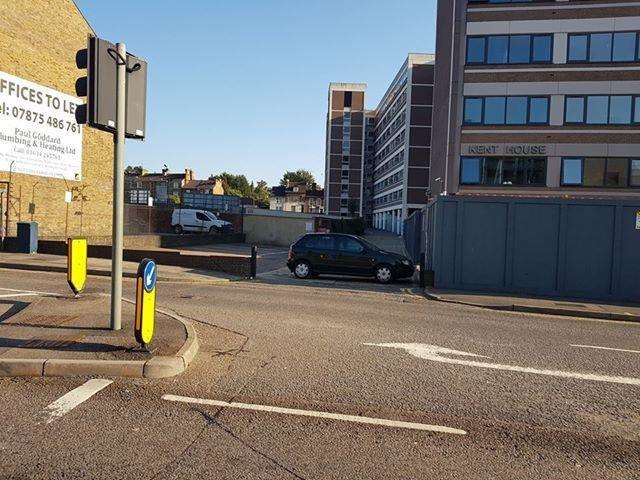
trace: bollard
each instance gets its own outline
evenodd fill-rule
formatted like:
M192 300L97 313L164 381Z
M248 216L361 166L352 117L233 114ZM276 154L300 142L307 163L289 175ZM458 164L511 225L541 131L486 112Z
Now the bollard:
M257 246L253 245L251 249L250 271L250 278L255 279L257 274Z
M426 276L425 278L426 272L425 273L426 265L426 254L421 254L420 257L420 261L419 282L420 286L422 289L426 288Z

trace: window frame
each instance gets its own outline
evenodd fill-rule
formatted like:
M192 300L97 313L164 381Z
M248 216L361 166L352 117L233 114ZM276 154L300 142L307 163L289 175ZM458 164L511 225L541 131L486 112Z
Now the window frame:
M553 34L549 33L520 33L516 34L499 34L471 35L466 37L465 52L465 65L473 66L484 65L490 66L503 65L510 65L515 66L519 65L546 64L552 64L555 38ZM514 36L529 36L529 62L510 62L511 50L511 41ZM504 63L494 63L488 61L488 53L489 37L507 37L506 60ZM536 37L544 37L549 39L549 56L547 60L534 60L534 45ZM482 61L478 62L476 61L470 62L468 56L469 48L469 44L472 39L482 39L484 44L483 49Z
M461 155L460 157L458 182L460 186L477 186L485 188L545 188L547 184L549 157L547 156L521 156L479 155ZM544 162L544 177L542 182L534 184L496 184L482 183L482 174L487 158L500 158L504 160L509 160L515 163L517 160L530 159L540 160ZM478 176L479 180L477 183L463 182L462 178L463 172L462 164L465 159L480 159L478 166L479 168ZM515 174L515 167L514 169L514 176Z
M560 187L574 187L584 189L640 189L640 181L636 186L632 182L632 162L635 160L640 161L640 158L632 157L599 157L577 156L569 156L565 157L561 157ZM612 186L606 185L606 177L610 160L618 160L620 159L626 160L627 164L626 168L627 172L627 184L622 186ZM603 173L600 185L584 185L584 166L586 158L604 158L604 164ZM571 183L565 183L564 179L565 165L565 160L581 160L581 183L577 184Z
M640 95L628 94L615 94L611 95L603 94L585 94L581 95L564 95L564 104L563 125L574 125L597 126L609 125L614 126L629 126L640 125L640 115L636 121L636 104L640 104ZM631 114L629 123L611 123L611 97L631 97ZM607 121L604 123L587 123L588 103L588 97L603 97L605 96L608 98L607 105ZM567 106L569 99L574 99L580 97L583 101L583 105L582 122L567 122Z
M640 31L636 30L619 30L621 31L573 32L568 34L566 54L566 64L600 64L613 63L617 64L632 63L636 63L640 62ZM635 38L634 60L630 61L620 60L614 60L613 56L615 39L615 34L621 34L623 33L635 33L636 40ZM612 36L610 52L610 60L606 61L590 61L591 51L592 36L598 34L609 34ZM586 36L587 38L586 55L584 60L570 60L570 53L571 37Z
M489 95L485 96L463 96L462 126L488 126L493 127L497 126L514 127L531 126L550 125L550 117L551 97L547 95ZM524 97L527 99L526 112L526 119L525 123L521 123L513 124L507 123L507 117L508 99L515 97ZM486 123L486 98L504 98L504 123ZM546 118L544 122L534 122L530 121L531 115L531 99L547 99L547 105ZM467 105L466 103L467 99L472 99L481 100L481 115L480 122L468 122L465 120Z

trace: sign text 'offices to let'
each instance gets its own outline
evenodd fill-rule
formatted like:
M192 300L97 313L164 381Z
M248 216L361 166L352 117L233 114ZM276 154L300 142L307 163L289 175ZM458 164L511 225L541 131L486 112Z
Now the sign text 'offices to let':
M82 148L82 128L76 123L75 111L78 104L82 103L80 99L0 71L0 171L11 171L18 173L74 180L81 180Z

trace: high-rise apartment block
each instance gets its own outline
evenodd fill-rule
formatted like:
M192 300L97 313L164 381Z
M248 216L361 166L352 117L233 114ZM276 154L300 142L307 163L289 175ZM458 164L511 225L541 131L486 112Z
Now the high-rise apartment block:
M325 189L329 214L346 216L361 215L370 226L398 233L402 232L402 221L416 209L422 208L426 202L430 176L429 172L434 72L434 55L409 54L375 110L364 110L365 84L331 83L329 90L329 111L327 123L327 143Z

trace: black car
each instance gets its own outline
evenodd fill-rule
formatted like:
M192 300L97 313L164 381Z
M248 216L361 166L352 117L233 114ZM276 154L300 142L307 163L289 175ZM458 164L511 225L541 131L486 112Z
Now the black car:
M407 258L401 255L385 251L362 238L354 235L340 234L317 234L307 234L298 239L290 248L287 266L296 277L303 278L321 274L332 274L370 277L374 277L381 283L387 283L400 278L405 278L413 276L415 268L414 264Z

